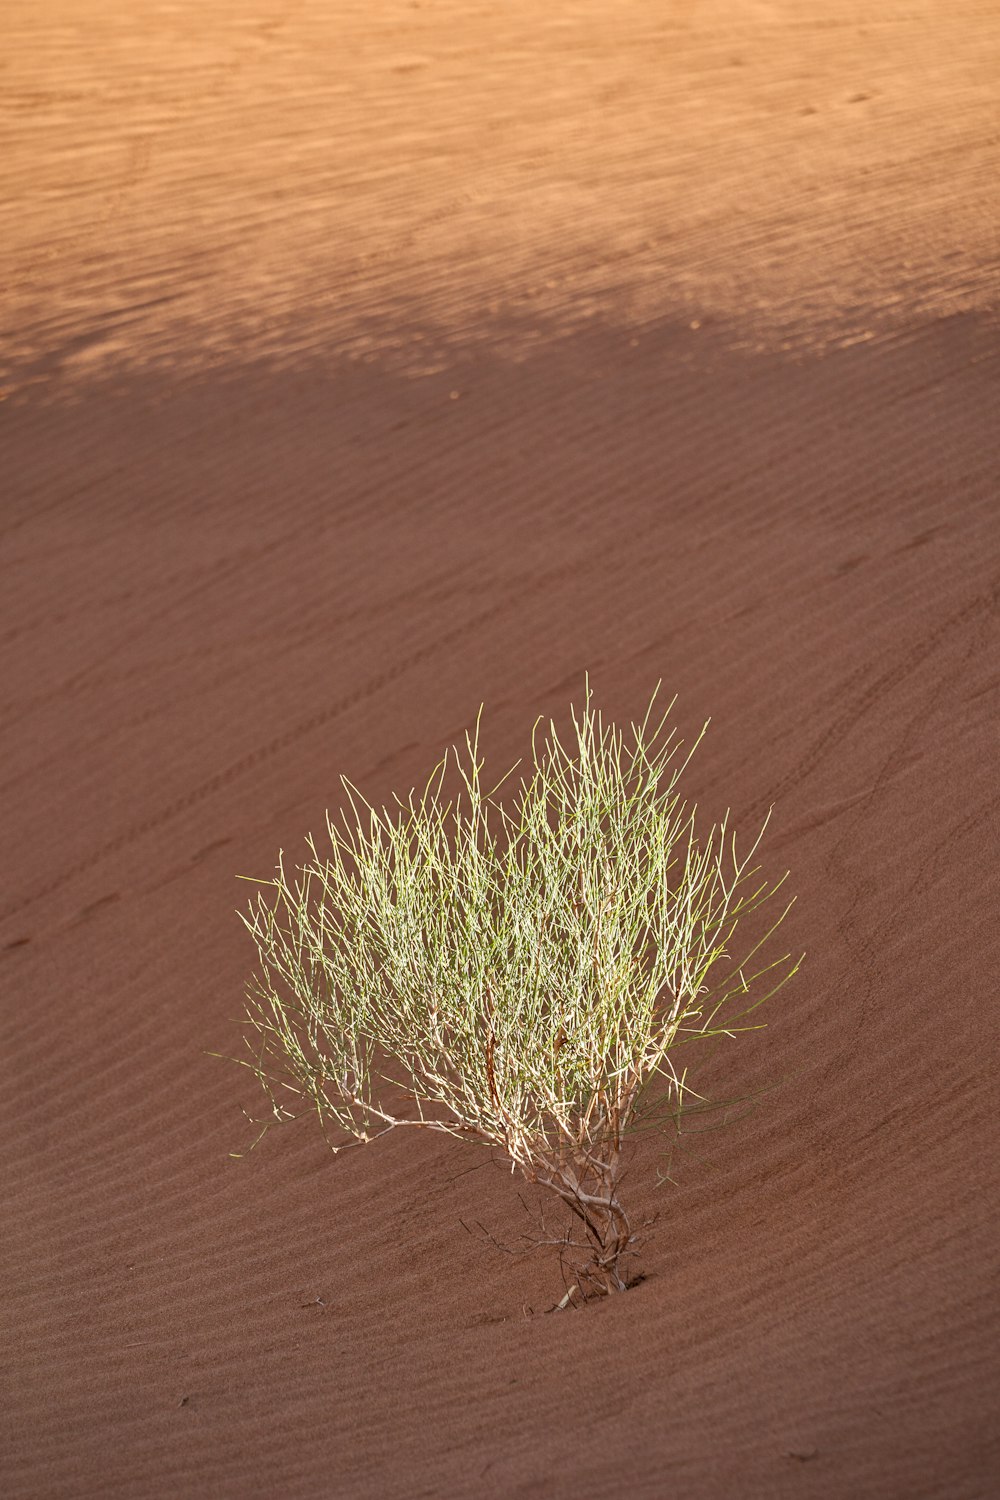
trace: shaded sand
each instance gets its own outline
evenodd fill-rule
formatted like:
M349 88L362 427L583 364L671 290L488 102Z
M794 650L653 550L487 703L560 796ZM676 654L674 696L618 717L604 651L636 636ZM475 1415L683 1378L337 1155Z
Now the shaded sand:
M126 5L117 0L7 0L0 91L3 322L2 683L3 1335L0 1490L23 1496L987 1496L997 1469L996 1107L998 555L995 114L1000 6L782 3L628 4L305 3ZM234 911L237 873L263 873L321 819L343 769L375 798L412 784L487 700L486 746L497 765L520 753L536 713L562 710L588 667L610 712L633 714L662 675L687 729L714 717L688 783L710 816L730 803L747 822L776 802L768 856L799 892L788 939L809 958L760 1034L709 1060L716 1092L781 1084L732 1129L691 1140L662 1191L648 1150L635 1170L636 1202L664 1209L638 1290L585 1312L536 1317L562 1290L544 1255L512 1262L460 1228L475 1218L509 1238L524 1226L510 1181L469 1147L396 1137L334 1161L305 1120L238 1161L260 1103L239 1072L204 1055L232 1048L251 953Z

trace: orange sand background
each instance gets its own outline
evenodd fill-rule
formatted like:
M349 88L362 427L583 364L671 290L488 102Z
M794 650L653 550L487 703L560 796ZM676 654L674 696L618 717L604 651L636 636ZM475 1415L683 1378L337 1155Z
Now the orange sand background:
M685 3L245 0L6 0L0 61L2 702L3 1304L2 1491L11 1497L278 1496L986 1497L998 1468L995 1178L998 592L997 329L1000 7L993 3ZM266 874L334 802L341 770L377 799L415 783L486 699L485 747L498 767L522 751L536 714L563 711L588 667L607 710L632 715L663 676L686 730L714 718L687 782L710 816L730 804L748 821L776 803L767 858L794 871L789 941L808 961L759 1034L711 1062L712 1086L775 1090L739 1125L692 1142L661 1191L648 1149L635 1173L637 1198L664 1211L639 1289L584 1312L535 1317L561 1290L543 1255L514 1263L461 1231L461 1218L511 1238L524 1226L509 1178L458 1144L395 1138L334 1160L305 1120L238 1160L260 1102L238 1071L204 1055L233 1049L251 950L235 915L238 873Z

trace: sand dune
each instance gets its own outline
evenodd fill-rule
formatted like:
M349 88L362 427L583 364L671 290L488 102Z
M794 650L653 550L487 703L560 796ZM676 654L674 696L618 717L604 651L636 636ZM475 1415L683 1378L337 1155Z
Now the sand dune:
M0 779L8 873L2 888L5 1380L0 1485L8 1496L988 1496L997 1474L996 1033L998 494L996 264L998 6L753 3L392 3L202 0L135 8L114 0L8 0L0 81L3 326ZM521 753L536 714L563 711L588 670L608 711L632 715L662 676L687 730L714 719L687 779L708 816L730 805L749 821L775 803L768 859L794 873L789 942L809 958L760 1033L707 1064L712 1088L766 1092L748 1118L688 1143L664 1189L644 1147L634 1191L664 1212L640 1288L594 1308L542 1317L561 1287L544 1254L511 1261L460 1228L476 1218L507 1238L523 1227L511 1181L468 1147L394 1137L334 1160L306 1121L272 1133L248 1156L255 1090L207 1051L233 1049L251 952L236 916L238 873L263 874L321 820L343 770L376 799L412 785L486 700L485 747L498 765Z

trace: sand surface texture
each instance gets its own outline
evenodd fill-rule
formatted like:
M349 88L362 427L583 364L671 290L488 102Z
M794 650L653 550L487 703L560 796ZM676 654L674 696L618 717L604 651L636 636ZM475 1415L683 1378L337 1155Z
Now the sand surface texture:
M996 990L1000 348L997 341L1000 7L992 0L671 1L271 0L6 0L0 22L2 811L3 1390L0 1489L6 1497L868 1497L987 1497L997 1471ZM798 892L787 940L809 956L761 1032L708 1062L713 1089L772 1090L732 1129L690 1140L663 1189L649 1148L635 1167L636 1202L664 1211L641 1287L596 1307L544 1317L562 1286L545 1254L514 1261L461 1229L462 1218L514 1238L524 1226L512 1182L469 1146L402 1133L334 1160L307 1119L247 1148L263 1103L250 1076L205 1054L234 1049L252 949L233 911L249 888L336 803L341 770L378 800L414 784L486 701L485 747L498 768L523 751L536 714L565 711L587 668L608 711L634 715L662 676L686 733L714 718L687 785L710 817L730 804L747 824L776 804L766 859Z

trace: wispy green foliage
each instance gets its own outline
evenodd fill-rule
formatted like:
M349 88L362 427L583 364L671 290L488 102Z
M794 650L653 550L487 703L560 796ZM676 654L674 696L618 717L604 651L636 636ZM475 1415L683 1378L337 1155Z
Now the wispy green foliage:
M346 806L321 846L310 836L307 862L290 873L283 858L243 919L255 939L261 964L249 991L250 1066L268 1089L277 1117L287 1118L294 1097L315 1107L335 1150L401 1125L441 1131L491 1144L529 1180L550 1187L574 1212L582 1237L562 1236L559 1243L585 1251L573 1274L582 1294L623 1289L629 1282L624 1256L636 1238L618 1196L624 1142L637 1130L675 1119L690 1095L682 1049L691 1039L733 1034L756 1024L753 1013L798 967L786 954L774 959L764 951L788 906L772 920L756 921L746 949L736 946L737 924L770 901L783 882L768 883L755 862L761 835L741 854L725 820L700 837L676 786L695 746L685 754L654 696L642 722L623 732L594 709L589 688L565 741L552 723L532 735L532 766L515 787L510 772L498 786L484 781L478 721L462 752L444 757L424 789L388 808L374 808L345 780ZM450 771L457 774L455 795L445 794Z

